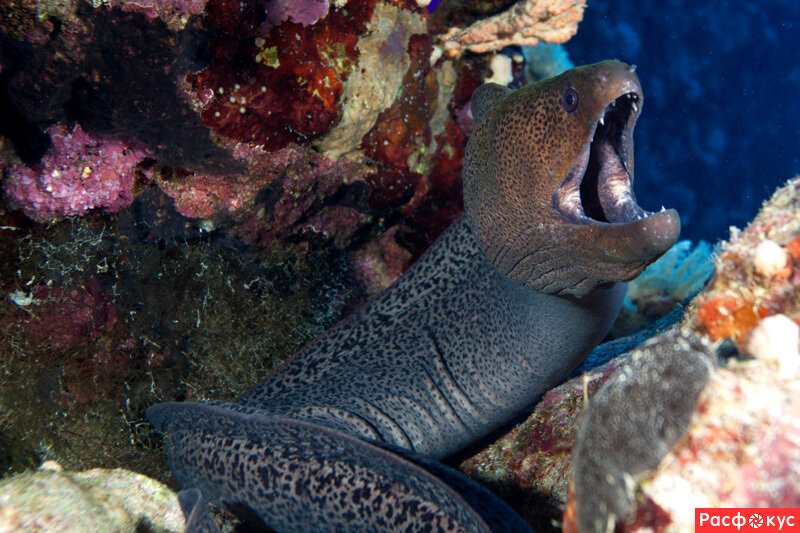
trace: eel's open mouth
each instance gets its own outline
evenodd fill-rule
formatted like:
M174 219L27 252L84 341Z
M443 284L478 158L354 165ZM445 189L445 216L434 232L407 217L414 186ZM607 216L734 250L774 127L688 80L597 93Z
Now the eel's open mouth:
M642 209L636 202L632 188L632 175L628 167L632 145L632 129L638 117L640 97L636 92L628 92L616 98L605 108L601 117L597 120L593 137L579 156L554 197L556 208L573 223L590 224L602 223L625 224L639 220L652 214Z

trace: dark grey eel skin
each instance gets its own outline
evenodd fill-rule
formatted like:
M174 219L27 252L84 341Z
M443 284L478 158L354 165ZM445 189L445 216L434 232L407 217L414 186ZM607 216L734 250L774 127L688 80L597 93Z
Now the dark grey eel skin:
M171 469L184 489L197 489L187 500L212 503L252 517L276 531L528 531L527 526L504 504L460 474L435 463L504 424L565 378L603 337L614 320L624 296L625 284L676 242L681 225L674 209L651 213L639 207L634 197L632 132L644 101L635 69L615 60L575 68L563 74L513 91L493 83L482 86L473 94L472 109L476 124L467 146L463 170L465 212L393 286L298 352L284 366L233 402L165 403L149 408L147 417L164 436Z

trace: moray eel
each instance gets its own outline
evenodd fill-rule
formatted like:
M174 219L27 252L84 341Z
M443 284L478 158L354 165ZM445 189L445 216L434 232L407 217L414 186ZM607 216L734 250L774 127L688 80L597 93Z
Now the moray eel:
M639 207L633 195L633 132L644 98L634 69L616 60L575 68L556 77L513 90L494 84L482 85L471 98L476 125L467 145L463 172L465 212L394 285L297 353L284 366L233 402L163 403L150 408L146 416L164 436L172 472L183 487L192 491L184 495L195 531L209 531L199 505L208 500L279 531L527 531L527 526L508 507L462 475L436 463L506 423L566 377L605 335L621 306L626 283L675 243L681 225L674 209L651 213Z

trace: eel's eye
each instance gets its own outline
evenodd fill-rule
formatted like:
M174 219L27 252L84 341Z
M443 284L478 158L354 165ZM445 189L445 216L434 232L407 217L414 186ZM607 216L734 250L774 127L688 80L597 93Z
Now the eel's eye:
M562 104L564 108L568 113L572 113L577 109L578 105L578 91L574 87L570 86L565 89L562 95Z

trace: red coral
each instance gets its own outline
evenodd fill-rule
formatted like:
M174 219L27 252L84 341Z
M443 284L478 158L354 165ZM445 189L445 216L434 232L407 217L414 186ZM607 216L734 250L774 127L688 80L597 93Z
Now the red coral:
M411 64L403 80L403 93L392 106L380 114L375 125L362 139L365 154L381 163L382 171L369 179L372 189L369 202L372 207L382 209L398 206L410 201L418 187L424 187L421 173L410 168L409 160L413 153L425 150L431 139L429 124L435 109L438 86L435 73L429 63L432 44L429 35L412 35L408 45Z
M796 264L800 264L800 237L795 237L787 243L786 248L789 253Z
M190 218L201 218L208 219L220 214L235 213L244 208L251 206L260 189L271 181L272 176L261 176L253 180L242 177L202 175L192 175L189 179L171 179L160 184L163 191L175 201L176 210L183 215Z
M233 215L237 218L246 217L246 213L252 209L260 192L275 180L288 167L303 157L303 151L292 145L272 153L268 153L256 147L238 142L233 154L235 159L248 163L249 173L231 176L227 175L191 173L177 169L165 169L160 175L157 182L162 191L173 200L176 210L183 215L190 218L219 219Z
M574 494L574 483L570 483L567 502L562 519L562 533L579 533L577 522L577 501Z
M657 533L664 533L673 521L670 513L665 510L650 498L645 496L641 502L639 502L633 515L626 521L621 521L615 529L615 533L623 533L640 531L645 529Z
M39 304L27 318L24 323L26 334L38 343L43 344L55 349L62 349L83 346L99 338L102 334L107 333L113 329L118 320L117 312L106 293L100 286L96 279L92 278L80 286L68 291L60 287L37 286L30 294Z
M449 117L445 124L445 133L436 138L438 149L432 160L432 169L417 188L413 197L401 211L410 225L415 230L411 239L414 255L418 256L448 227L463 213L463 200L461 174L464 152L464 142L459 125Z
M25 338L34 348L30 355L38 363L57 370L59 375L60 403L65 408L97 401L115 390L131 373L138 372L143 355L136 341L131 338L112 301L110 292L104 289L94 276L72 287L40 285L32 289L29 295L32 299L28 305L16 309L4 326L10 330L20 328Z
M264 13L253 3L230 0L214 0L207 5L207 23L216 33L210 44L212 64L199 73L187 77L202 107L201 116L207 126L232 139L261 144L268 150L276 150L292 142L304 144L328 130L337 120L338 112L337 103L343 92L343 84L355 64L358 54L355 44L371 15L375 2L353 2L345 9L335 10L310 27L288 21L265 32L262 26Z
M471 133L473 125L473 118L471 112L471 98L476 88L483 84L483 80L491 74L491 70L486 59L482 56L478 56L465 63L459 72L450 105L451 110L458 119L457 121L464 135L467 136Z

